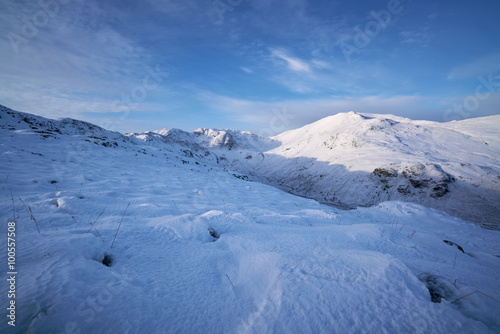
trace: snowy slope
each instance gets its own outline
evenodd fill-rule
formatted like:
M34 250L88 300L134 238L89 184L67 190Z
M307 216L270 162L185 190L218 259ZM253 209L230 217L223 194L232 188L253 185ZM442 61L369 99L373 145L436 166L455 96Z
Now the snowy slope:
M500 331L497 281L500 277L498 232L488 230L416 204L400 202L384 202L374 207L345 211L291 195L260 183L245 181L237 174L201 164L196 157L180 156L175 144L165 151L165 143L141 145L120 135L89 125L94 141L85 132L86 123L54 121L0 109L0 171L1 221L16 221L17 318L15 329L1 321L1 333L321 333L402 333L492 333ZM0 284L0 291L9 291L5 278ZM430 291L441 299L441 303L432 303ZM40 234L26 207L30 209L40 230ZM109 267L102 264L105 257L112 261ZM2 305L7 306L6 294L2 293ZM2 238L0 246L6 250L6 238ZM111 139L118 145L102 145ZM32 117L25 122L20 117Z
M380 115L363 115L351 112L326 118L297 130L289 131L274 138L282 144L277 149L266 152L271 161L268 169L258 168L267 176L275 170L272 165L281 164L280 171L270 175L271 180L290 188L292 192L324 201L348 206L373 205L385 200L401 200L414 202L440 209L467 219L487 224L500 225L500 147L499 143L500 115L481 119L450 123L420 122L394 116ZM465 129L475 129L476 133L467 133Z
M40 136L45 139L56 139L63 135L68 135L84 137L86 141L105 146L111 146L115 147L123 143L128 143L128 138L117 132L109 131L87 122L72 119L52 120L26 113L14 111L4 106L0 105L0 129L5 130L17 131L35 134Z
M1 333L344 333L494 333L500 331L498 281L500 277L500 232L487 230L437 211L415 204L400 202L384 202L374 207L345 211L286 193L268 185L241 180L240 175L200 163L196 157L180 156L176 147L166 150L146 143L142 146L105 130L95 129L102 136L116 136L117 145L96 144L78 129L84 125L78 122L63 128L60 123L50 123L63 133L47 138L18 119L0 110L2 125L0 132L0 187L2 222L16 221L17 318L15 328L8 326L5 318L0 324ZM6 308L7 280L0 283L2 305ZM39 232L25 205L29 207L39 227ZM6 250L6 238L1 238L0 247ZM105 257L111 259L110 267L102 264ZM441 301L433 304L430 291ZM47 120L33 116L38 123Z
M190 159L202 164L224 167L248 176L252 179L272 185L289 192L343 208L354 208L360 206L372 206L387 200L399 200L416 203L438 209L489 228L500 230L500 115L445 123L418 121L391 115L360 114L353 112L334 115L295 130L288 131L273 138L263 138L246 131L201 128L192 132L175 129L166 129L142 133L121 134L108 131L85 122L70 120L54 121L27 114L12 111L3 122L3 128L29 129L49 139L63 133L79 136L86 141L101 145L122 145L143 153L152 151L159 155L171 154L185 163Z
M256 137L248 144L249 135L231 133L230 145L214 145L206 139L195 142L217 157L217 163L250 176L254 179L276 186L289 192L346 208L375 205L386 200L399 200L416 203L435 208L480 224L485 227L498 229L500 225L500 116L496 116L446 123L420 121L389 115L375 115L350 112L328 117L298 129L289 131L274 137L272 142ZM204 129L204 138L220 138Z

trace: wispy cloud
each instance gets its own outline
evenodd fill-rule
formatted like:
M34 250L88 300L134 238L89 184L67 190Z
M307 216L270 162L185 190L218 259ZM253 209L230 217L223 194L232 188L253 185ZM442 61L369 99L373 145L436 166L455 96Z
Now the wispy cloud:
M0 97L3 103L13 108L46 116L83 118L84 114L90 112L100 113L113 111L113 101L129 93L133 87L139 84L147 72L147 66L156 66L150 62L152 57L148 50L110 25L98 20L107 15L105 10L92 2L78 2L74 1L60 7L58 13L52 17L46 26L39 27L37 33L20 46L16 54L7 39L0 39L0 71L3 75L0 79ZM8 20L4 21L2 31L11 31L22 36L23 22L16 19L16 12L20 10L18 2L9 9ZM25 4L24 11L29 15L41 10L37 3Z
M250 69L246 67L240 67L243 71L249 74L253 73L254 72Z
M293 71L300 72L305 72L309 73L311 72L311 68L309 64L307 62L296 57L291 56L287 50L281 49L271 49L271 52L272 56L285 61L289 69Z
M432 38L431 34L428 27L416 30L404 30L399 33L400 41L401 44L406 44L421 47L427 47Z
M311 62L314 67L320 69L332 69L332 65L329 63L325 61L317 59L313 59Z

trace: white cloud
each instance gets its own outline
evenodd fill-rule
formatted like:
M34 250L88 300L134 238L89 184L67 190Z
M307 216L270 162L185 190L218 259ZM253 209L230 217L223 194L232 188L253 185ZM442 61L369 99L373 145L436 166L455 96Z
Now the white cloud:
M310 65L306 62L298 58L293 57L289 55L288 56L288 52L282 49L271 49L271 54L275 57L284 60L287 64L289 69L293 71L302 72L311 72L311 70Z
M333 67L330 64L324 61L316 59L315 59L310 62L317 68L322 69L330 69Z
M250 69L246 67L240 67L243 71L249 74L253 73L253 70Z

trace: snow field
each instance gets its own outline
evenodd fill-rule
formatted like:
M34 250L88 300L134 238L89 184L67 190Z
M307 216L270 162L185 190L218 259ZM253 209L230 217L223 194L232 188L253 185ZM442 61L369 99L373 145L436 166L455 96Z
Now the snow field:
M477 293L453 303L458 298L477 290L499 301L500 257L499 232L486 230L438 211L415 204L399 202L385 202L375 207L344 211L285 193L269 186L236 178L232 172L195 164L194 159L184 164L172 154L163 155L147 146L148 154L142 154L132 147L107 148L84 142L77 136L43 140L25 131L0 131L1 174L0 185L2 221L12 220L11 192L15 200L18 238L18 321L14 332L2 320L0 331L25 333L259 333L484 333L500 331L500 305L488 297ZM418 280L427 274L434 275L445 296L440 304L432 303L426 283ZM40 227L40 236L19 198L29 205ZM128 203L130 203L112 249L111 244ZM449 240L463 247L465 253L442 241ZM105 255L112 257L110 268L101 263ZM7 291L7 282L1 280L0 291ZM219 234L218 240L210 234L209 227Z

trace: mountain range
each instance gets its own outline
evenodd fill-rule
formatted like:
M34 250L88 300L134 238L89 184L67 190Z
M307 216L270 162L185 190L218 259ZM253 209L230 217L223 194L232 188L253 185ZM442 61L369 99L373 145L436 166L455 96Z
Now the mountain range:
M351 209L361 206L372 206L388 200L398 200L416 203L443 211L489 228L499 228L500 221L500 115L442 123L426 121L417 121L391 115L361 114L353 112L336 114L295 130L291 130L270 138L260 137L247 131L212 129L201 128L191 132L175 129L165 129L147 132L122 134L110 131L86 122L70 119L55 121L1 107L1 129L30 131L44 138L53 139L63 135L82 135L82 140L109 147L133 147L156 152L161 150L174 152L178 159L217 166L237 172L252 180L268 184L293 194L309 198L344 209Z

